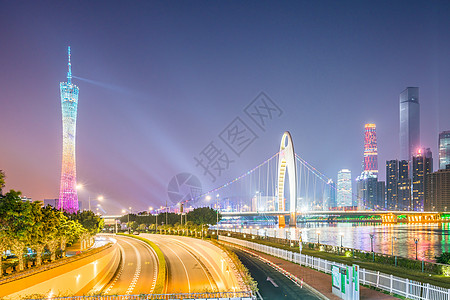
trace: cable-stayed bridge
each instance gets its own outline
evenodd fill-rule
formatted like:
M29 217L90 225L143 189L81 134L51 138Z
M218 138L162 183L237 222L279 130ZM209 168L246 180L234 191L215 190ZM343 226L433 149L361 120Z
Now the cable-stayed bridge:
M350 216L354 215L363 216L378 215L383 222L396 223L399 217L404 216L410 222L432 222L439 221L442 217L436 212L381 211L367 210L363 207L356 208L350 205L346 207L341 207L342 210L329 210L337 205L336 201L337 187L333 181L314 167L294 151L293 141L289 132L285 132L281 140L280 151L272 155L254 168L224 184L183 203L182 205L195 207L208 206L219 210L223 216L278 216L278 225L283 228L287 223L285 218L289 216L289 225L295 228L298 215ZM356 195L350 192L350 197L356 201Z

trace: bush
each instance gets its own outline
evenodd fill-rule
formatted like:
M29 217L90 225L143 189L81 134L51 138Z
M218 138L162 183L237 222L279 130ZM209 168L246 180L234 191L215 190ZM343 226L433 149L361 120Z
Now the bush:
M436 258L436 262L439 263L446 264L450 264L450 252L443 252L440 256L434 257Z

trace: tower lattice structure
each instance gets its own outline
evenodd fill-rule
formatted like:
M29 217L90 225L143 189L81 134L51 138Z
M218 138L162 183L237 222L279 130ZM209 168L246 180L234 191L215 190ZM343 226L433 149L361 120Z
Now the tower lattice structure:
M60 89L62 113L63 137L63 147L62 164L60 190L58 208L70 213L78 212L79 207L76 186L76 169L75 150L77 109L78 103L79 88L72 83L71 58L70 45L68 48L68 63L67 82L60 82Z

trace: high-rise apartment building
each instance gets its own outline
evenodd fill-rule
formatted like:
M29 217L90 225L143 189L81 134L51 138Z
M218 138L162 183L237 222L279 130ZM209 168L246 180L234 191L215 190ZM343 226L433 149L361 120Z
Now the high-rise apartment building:
M74 213L79 210L78 199L76 187L76 173L75 148L76 124L79 89L76 85L72 84L71 60L70 45L68 48L68 63L67 82L61 82L60 87L62 114L63 136L63 146L62 165L60 189L60 193L58 205L58 209L61 209L69 213Z
M425 149L419 149L416 154L412 158L412 209L415 211L422 211L424 207L424 199L425 179L428 174L432 173L433 167L432 153L429 148Z
M407 87L400 95L400 140L401 160L410 160L420 147L420 116L419 93L419 87Z
M398 164L399 164L398 160L391 160L386 162L386 200L387 208L391 210L398 210L398 189L399 171Z
M447 165L447 168L439 170L426 176L425 183L425 200L424 209L427 211L433 211L450 212L450 165Z
M439 169L446 169L446 165L450 165L450 131L444 131L439 134L439 143L438 148L439 146Z
M336 203L337 207L342 207L351 206L353 205L352 200L352 188L351 171L347 169L343 169L338 172L337 181L337 195L336 199L337 199Z
M411 182L409 178L409 160L400 160L398 167L398 210L409 210L412 208L411 201Z

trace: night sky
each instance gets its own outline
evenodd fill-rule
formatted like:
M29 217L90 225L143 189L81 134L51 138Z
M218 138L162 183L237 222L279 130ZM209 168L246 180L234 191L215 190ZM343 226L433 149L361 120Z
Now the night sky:
M420 92L422 145L432 149L436 169L438 158L437 147L439 131L450 130L450 1L272 1L0 1L0 167L7 175L7 189L15 189L36 200L59 197L62 142L61 112L59 83L66 80L68 44L72 49L73 82L80 87L77 132L77 178L86 188L79 192L80 201L101 194L105 197L104 207L108 214L119 213L122 208L132 206L135 211L163 205L167 199L167 186L172 177L182 172L189 172L198 176L205 190L222 184L263 161L278 151L281 135L286 130L292 132L296 153L334 180L339 169L350 168L355 178L361 171L364 123L377 124L380 176L384 179L385 161L399 157L399 94L408 86L419 86ZM194 158L212 141L226 150L235 163L213 183L196 165ZM239 157L222 145L219 135L237 116L259 136ZM262 91L282 110L281 116L275 114L262 130L243 111Z

